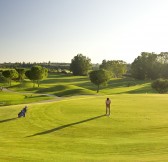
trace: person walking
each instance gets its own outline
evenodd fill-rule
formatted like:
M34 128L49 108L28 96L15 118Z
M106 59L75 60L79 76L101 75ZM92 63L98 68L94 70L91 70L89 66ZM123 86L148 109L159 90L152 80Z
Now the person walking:
M110 107L111 101L108 97L105 102L106 106L106 115L109 116L110 116Z

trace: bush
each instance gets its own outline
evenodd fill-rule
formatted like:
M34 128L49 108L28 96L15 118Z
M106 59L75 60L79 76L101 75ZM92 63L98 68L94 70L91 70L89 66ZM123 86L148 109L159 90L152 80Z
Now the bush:
M152 84L151 83L152 88L156 90L157 92L162 93L167 93L168 91L168 80L160 79L155 80Z

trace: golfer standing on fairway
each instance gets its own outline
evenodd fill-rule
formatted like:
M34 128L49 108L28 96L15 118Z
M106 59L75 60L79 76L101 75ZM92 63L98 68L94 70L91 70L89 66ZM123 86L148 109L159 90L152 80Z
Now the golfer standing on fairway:
M106 106L106 115L110 116L110 107L111 101L108 97L105 102Z

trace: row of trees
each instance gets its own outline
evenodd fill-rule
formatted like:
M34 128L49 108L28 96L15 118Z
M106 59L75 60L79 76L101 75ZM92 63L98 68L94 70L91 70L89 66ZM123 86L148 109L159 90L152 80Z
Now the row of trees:
M146 79L150 79L152 80L160 78L168 78L168 52L162 52L159 54L152 53L146 52L142 52L141 55L136 58L131 65L130 69L130 73L132 77L143 80ZM121 60L111 60L109 61L103 60L99 67L99 69L103 69L108 71L110 73L111 77L115 77L116 78L121 77L126 73L128 69L127 67L128 67L127 63ZM76 56L71 60L70 69L72 71L73 75L87 75L90 70L91 70L92 66L90 58L87 57L82 55L83 54L79 54Z
M99 92L100 85L105 84L109 81L111 77L122 77L122 75L126 73L126 68L127 70L126 64L124 61L120 60L115 60L109 61L103 60L102 63L97 70L92 70L92 68L91 59L87 57L82 55L83 54L78 54L71 60L70 69L72 71L73 75L87 75L89 74L90 81L97 86L97 92Z
M93 65L92 67L91 59L81 54L78 54L72 59L70 65L69 63L69 68L71 72L72 70L73 75L89 75L90 81L96 85L97 85L97 93L99 90L99 88L101 84L106 84L113 76L113 78L117 78L121 77L126 73L128 69L128 65L124 61L120 60L103 60L96 70L94 69L93 71ZM131 76L137 79L149 79L168 78L168 52L163 52L159 54L144 52L142 52L140 56L137 57L131 65L130 70L130 72ZM37 84L39 88L40 79L41 80L47 77L48 73L48 69L44 67L36 65L36 66L31 67L31 69L27 70L24 69L26 68L16 68L12 70L7 70L2 72L2 74L8 81L10 86L11 84L11 80L17 80L21 83L24 79L26 77L32 81L33 82L33 86L34 88L36 83ZM157 85L159 85L158 83L157 81ZM167 86L167 81L166 84ZM154 85L153 88L155 87Z
M88 75L88 72L89 74L89 79L90 77L91 82L97 85L97 93L99 90L99 88L101 84L103 84L107 83L112 76L113 74L118 77L119 75L120 77L121 70L117 70L117 65L119 69L119 66L120 62L111 62L107 61L107 63L104 59L101 69L92 71L91 72L92 68L91 60L87 57L82 55L83 54L79 54L73 58L70 65L70 70L72 71L73 75ZM48 73L48 72L47 68L40 66L36 65L38 66L34 66L30 68L32 69L26 70L25 68L21 68L9 69L2 72L2 75L5 77L11 87L11 82L12 80L19 81L21 85L23 81L26 78L30 79L33 83L33 87L35 87L35 84L37 84L39 88L40 79L41 80L47 77ZM115 66L115 70L112 74L110 64L111 65ZM90 71L91 71L90 73L89 72Z
M168 78L168 52L163 52L159 54L144 52L143 53L142 51L141 56L138 56L131 65L131 73L134 78L143 80L146 79L152 79L150 80L161 78Z
M153 80L157 79L151 86L160 93L164 93L168 91L168 87L167 80L162 80L168 78L168 52L163 52L159 54L144 52L142 52L140 56L137 57L131 65L130 67L129 76L130 76L136 79L142 79L140 80L149 79ZM122 77L127 72L128 68L128 64L125 62L121 60L111 60L109 61L103 60L101 65L100 65L98 70L91 71L90 74L89 72L91 69L91 60L81 54L79 54L73 58L70 65L70 69L73 73L73 75L85 75L89 74L89 78L90 78L91 82L97 85L97 93L99 90L99 88L101 84L105 84L109 81L111 77L116 78ZM159 78L163 78L164 79L159 79Z
M135 78L143 80L144 79L168 78L168 52L162 52L159 54L152 53L146 52L142 52L141 55L136 58L133 62L130 67L130 75ZM16 68L14 69L23 68L32 68L30 67L35 66L39 65L46 68L50 69L51 68L59 69L60 68L67 69L72 71L73 75L87 75L89 71L93 69L93 64L91 63L91 59L81 54L76 55L71 61L71 63L53 63L49 62L37 63L5 63L1 64L2 68L4 66L7 68ZM103 59L102 64L96 66L97 70L99 69L103 69L109 71L112 77L122 77L128 70L128 64L125 62L121 60L112 60L108 61L104 60Z
M19 68L6 70L2 72L3 77L5 77L9 85L11 86L12 80L19 81L21 84L25 78L26 78L30 79L33 83L33 87L35 87L35 84L37 84L39 88L40 81L48 76L48 72L47 68L45 68L41 66L33 66L32 68L27 70L24 68Z
M9 68L13 69L20 68L30 68L34 66L38 66L36 65L41 66L47 68L49 70L60 70L58 69L65 70L69 70L70 63L62 63L52 62L48 61L50 62L38 62L40 63L35 62L31 63L32 62L25 63L27 62L17 62L13 63L9 62L0 63L0 68Z
M72 71L73 75L88 75L89 71L92 70L92 66L91 59L81 54L78 54L71 60L70 69ZM121 60L114 60L108 61L104 60L103 59L102 64L100 64L98 69L103 69L109 72L111 76L117 78L122 77L122 75L126 73L127 69L126 62L125 62Z

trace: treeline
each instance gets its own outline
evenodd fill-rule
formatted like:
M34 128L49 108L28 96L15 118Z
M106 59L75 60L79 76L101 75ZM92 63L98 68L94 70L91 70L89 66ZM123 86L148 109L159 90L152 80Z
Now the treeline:
M131 73L132 77L137 79L144 80L148 79L152 80L152 82L151 87L160 93L167 93L168 91L168 52L162 52L159 54L144 52L142 52L140 56L137 57L131 65Z
M149 79L152 80L156 80L152 85L152 87L160 93L167 93L168 91L168 52L162 52L159 54L152 53L146 52L142 52L141 55L136 58L131 65L129 65L125 62L121 60L103 60L98 69L93 70L93 68L91 71L91 59L81 54L79 54L76 56L71 60L70 69L72 71L73 75L89 75L91 82L97 86L97 92L99 92L99 89L100 85L107 83L110 79L111 78L119 78L125 76L127 76L132 77L136 79L143 80Z
M122 77L123 75L128 76L130 76L134 78L142 80L148 79L155 80L153 79L163 78L167 79L168 77L168 52L162 52L159 54L146 52L142 52L141 55L136 58L135 59L132 64L128 64L125 62L121 60L103 60L101 64L93 64L91 63L91 59L81 54L77 54L71 61L71 63L53 63L49 61L50 62L35 63L37 62L31 63L20 62L12 63L2 63L0 64L0 68L5 69L27 68L29 69L33 67L38 65L44 67L48 69L48 72L59 72L64 70L68 70L72 72L74 76L75 75L88 75L89 70L94 70L103 69L109 71L112 77Z
M100 85L106 84L111 78L116 77L118 78L123 76L127 71L127 66L125 62L121 60L107 60L109 61L103 60L102 63L98 68L93 68L92 64L91 63L91 59L81 54L77 54L71 61L70 67L70 71L72 71L73 75L89 75L89 78L91 82L97 86L97 94L99 91Z
M10 81L15 79L24 80L24 78L21 78L21 73L33 82L39 85L39 81L47 77L48 72L65 72L67 75L66 70L72 73L72 75L80 76L84 76L88 75L91 82L97 85L97 93L99 90L100 85L108 82L112 78L120 78L126 76L132 77L136 79L145 80L147 79L154 80L162 78L161 80L157 80L155 84L154 83L152 87L158 91L158 86L163 89L159 92L168 91L168 81L163 79L168 79L168 52L162 52L158 54L146 52L142 52L141 55L136 58L135 59L132 64L128 64L121 60L103 60L101 64L92 64L90 58L85 56L82 54L78 54L72 58L71 63L53 63L49 62L37 63L6 63L0 64L0 66L3 70L3 68L16 69L17 76L13 70L6 70L5 72L1 71L1 76L7 78L10 85ZM38 74L34 71L42 71ZM35 66L37 70L33 71L33 69Z
M0 64L0 68L4 69L4 68L8 69L8 68L12 69L21 68L28 68L28 69L33 67L34 66L38 65L46 68L50 71L49 72L51 71L52 72L64 70L69 70L70 64L71 63L56 63L52 62L48 61L50 62L38 62L40 63L34 62L33 63L27 62L29 63L22 62L18 62L14 63L8 62L9 63L5 62Z
M92 70L97 70L102 69L107 70L111 77L116 78L122 77L128 70L128 66L127 63L121 60L103 60L101 64L98 67L95 63L94 67L91 62L91 59L81 54L79 54L75 56L71 61L70 67L70 71L72 71L73 75L88 75L88 73Z
M33 67L33 66L37 66L37 65L47 68L49 73L52 72L67 73L68 70L70 73L70 64L72 63L62 63L52 62L48 61L50 62L38 62L40 63L34 62L33 63L27 62L29 63L22 62L18 62L14 63L8 62L0 63L0 70L2 73L3 69L11 69L22 68L29 69ZM92 69L97 69L99 68L99 64L98 63L96 64L92 64Z
M3 70L0 74L0 82L4 82L8 83L9 86L13 85L12 84L12 80L15 81L20 82L21 87L25 79L28 79L32 81L33 85L34 88L36 84L37 84L39 88L40 82L40 81L46 78L47 78L48 74L48 69L44 67L37 65L35 66L34 66L29 69L21 68L9 69Z
M131 73L132 77L136 78L137 79L143 80L148 79L154 80L155 79L161 78L168 79L168 52L162 52L159 54L144 52L142 52L140 56L137 57L131 65Z

